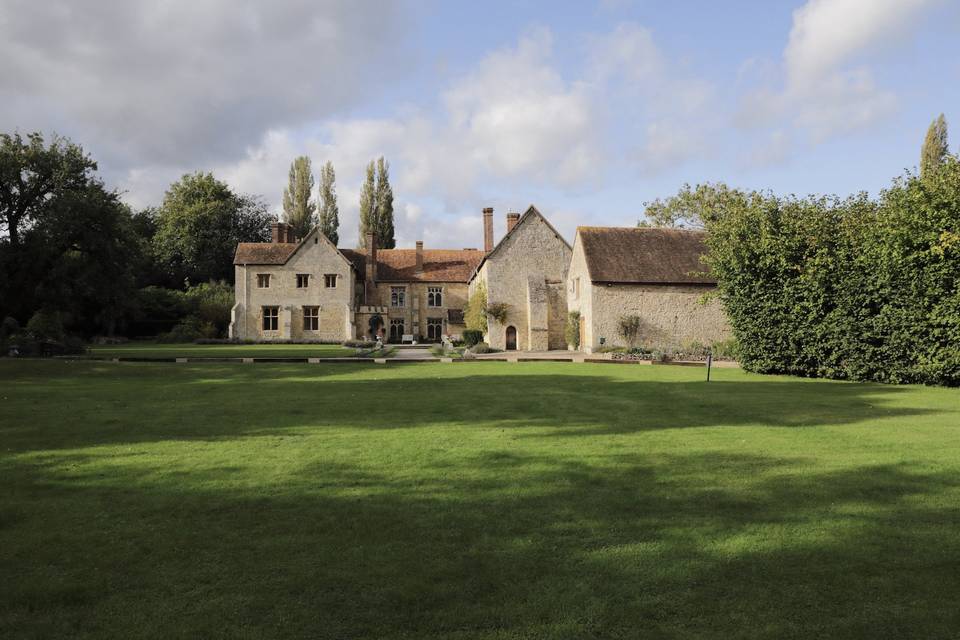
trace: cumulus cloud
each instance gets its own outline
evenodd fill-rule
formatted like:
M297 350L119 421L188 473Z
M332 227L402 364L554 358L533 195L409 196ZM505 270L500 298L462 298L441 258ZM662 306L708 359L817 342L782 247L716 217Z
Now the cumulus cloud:
M368 6L349 0L280 0L272 2L109 0L83 4L69 0L0 0L0 84L4 89L0 118L25 130L54 128L87 144L106 165L198 165L240 155L270 127L292 126L333 114L363 98L370 87L389 73L381 61L399 59L395 44L401 21L401 10L392 2L377 8L377 20L370 20Z
M807 131L810 141L817 143L832 137L871 127L893 113L897 107L897 97L893 92L878 86L864 57L907 37L912 33L925 9L936 4L935 0L811 0L794 12L792 26L782 60L783 87L760 86L742 96L735 122L744 129L783 124L787 120ZM767 155L772 159L786 159L781 153L765 154L759 149L757 157Z

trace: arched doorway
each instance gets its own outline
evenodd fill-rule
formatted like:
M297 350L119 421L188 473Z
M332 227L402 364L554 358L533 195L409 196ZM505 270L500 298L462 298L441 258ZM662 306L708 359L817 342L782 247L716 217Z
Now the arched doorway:
M508 326L506 330L506 350L512 351L517 349L517 329L513 326Z

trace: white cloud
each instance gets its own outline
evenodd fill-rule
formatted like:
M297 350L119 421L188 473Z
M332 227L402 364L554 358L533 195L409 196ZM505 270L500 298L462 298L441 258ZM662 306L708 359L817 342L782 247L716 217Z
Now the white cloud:
M395 3L378 8L376 20L370 21L368 7L350 0L280 0L269 3L238 3L227 0L194 1L108 0L82 4L68 0L0 0L0 86L4 88L0 119L24 130L57 130L82 142L108 167L203 165L239 155L269 128L297 126L317 117L329 116L370 94L370 88L391 73L383 61L403 58L398 43L403 12Z
M835 136L874 126L896 111L898 103L895 93L877 86L871 70L865 63L864 56L897 44L912 33L923 10L936 4L935 0L811 0L794 12L792 28L783 55L782 69L783 85L779 90L763 85L743 95L734 121L743 128L782 126L786 120L805 130L811 142L818 143ZM751 68L764 69L762 65L753 63L741 71L746 76Z

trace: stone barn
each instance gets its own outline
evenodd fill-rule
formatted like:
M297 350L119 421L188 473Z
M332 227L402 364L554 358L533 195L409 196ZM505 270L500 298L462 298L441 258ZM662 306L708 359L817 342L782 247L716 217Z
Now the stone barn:
M567 281L567 305L570 310L579 312L580 349L589 353L603 346L641 346L649 348L680 348L696 342L706 346L731 336L728 323L719 301L707 295L716 289L716 280L706 272L700 258L706 253L704 232L675 229L615 227L579 227L576 233ZM635 336L625 336L620 328L621 320L630 317L639 325Z
M567 312L565 284L572 248L532 204L522 216L518 213L507 213L507 230L500 242L493 246L492 209L484 209L485 255L470 280L470 296L481 286L486 287L488 306L505 304L506 316L502 322L489 316L485 340L492 347L505 350L541 351L566 348L564 329Z

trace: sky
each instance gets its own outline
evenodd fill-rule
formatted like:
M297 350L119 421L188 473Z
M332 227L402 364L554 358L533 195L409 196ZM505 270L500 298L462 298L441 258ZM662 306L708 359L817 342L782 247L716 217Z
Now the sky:
M896 176L916 167L926 127L941 112L960 128L960 3L954 0L676 1L633 0L488 2L335 0L98 0L0 0L0 130L64 135L83 146L99 164L100 176L134 208L159 205L169 184L187 172L210 171L240 193L259 194L277 212L291 161L300 154L311 157L315 171L328 160L337 170L341 246L356 245L359 192L366 163L382 154L390 162L398 246L481 247L482 207L494 206L496 237L504 233L505 214L534 204L571 242L577 225L635 225L648 201L674 194L685 183L716 182L785 194L877 194ZM960 129L950 146L956 152Z

